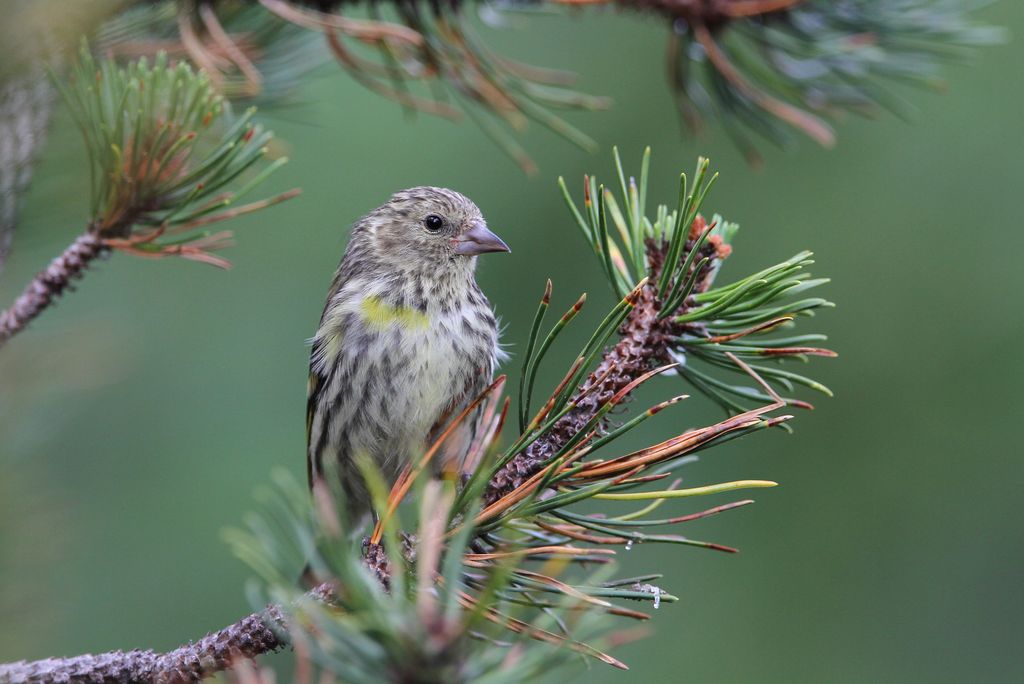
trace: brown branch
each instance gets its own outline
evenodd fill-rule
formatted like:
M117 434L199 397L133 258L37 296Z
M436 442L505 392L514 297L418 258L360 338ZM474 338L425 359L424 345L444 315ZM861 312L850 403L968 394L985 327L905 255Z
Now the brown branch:
M641 290L635 306L620 329L618 343L606 350L599 365L576 391L573 400L579 402L523 452L519 453L493 476L484 495L485 504L489 506L520 487L543 468L572 438L579 434L604 404L653 367L671 362L668 343L682 333L680 326L669 317L658 318L662 303L657 298L657 281L662 269L666 248L666 244L648 241L647 250L650 263L650 283ZM725 254L717 242L708 240L702 248L695 263L705 256L719 258ZM683 253L688 253L705 227L704 220L699 217L693 226ZM706 268L695 289L699 293L710 287L712 268ZM679 312L684 311L688 303L684 303Z
M163 654L147 651L114 652L0 665L0 684L142 684L147 681L162 684L188 684L232 667L239 662L281 649L289 644L279 636L286 628L281 607L272 605L259 614L253 614L200 640ZM659 318L660 303L653 284L640 290L634 309L621 328L619 342L605 351L601 363L575 393L576 407L559 421L551 430L498 472L489 483L485 498L489 504L506 495L540 472L546 461L578 433L610 398L629 393L639 377L666 360L670 338L681 333L681 326L669 317ZM383 585L388 586L390 574L387 555L380 544L369 544L364 553L364 563ZM656 281L665 257L665 243L649 241L647 245L652 283ZM717 241L708 240L699 252L700 257L723 258L728 251ZM705 225L701 217L693 225L685 250L692 250ZM321 584L311 594L321 601L331 597L331 585ZM698 278L697 293L711 286L710 267Z
M635 307L621 328L619 342L606 351L600 364L577 390L574 398L581 398L575 407L555 423L552 428L497 472L490 482L485 495L485 504L490 505L519 487L529 479L585 426L605 402L660 360L666 358L666 341L670 335L668 327L672 322L668 319L658 320L659 304L655 296L656 284L649 284L641 290Z
M183 684L194 682L231 667L237 662L281 649L287 645L278 635L285 626L281 608L271 605L261 614L253 614L200 640L164 654L147 651L116 652L0 665L0 684L142 684L147 681L162 684ZM609 398L624 390L637 378L666 356L668 337L679 333L669 318L658 320L659 303L653 285L641 290L634 310L622 327L619 342L607 350L599 366L576 392L579 404L531 448L519 455L493 478L488 487L487 500L491 502L536 474L546 460L575 435ZM390 575L387 556L379 544L369 544L364 561L372 573L386 586ZM647 246L653 262L652 273L659 274L665 246L651 242ZM322 600L330 596L330 586L322 584L311 593ZM704 247L714 253L716 246L709 243Z
M73 279L81 278L83 273L90 263L108 250L103 241L99 236L90 231L80 236L59 256L52 261L46 269L38 273L26 287L22 293L7 310L0 312L0 348L13 336L23 329L69 287Z
M700 22L717 27L731 19L764 16L784 12L806 1L804 0L549 0L554 4L574 6L606 5L614 3L629 9L642 10L651 10L692 23Z
M804 0L731 0L724 8L725 13L734 18L756 16L784 11L800 4Z
M141 684L150 682L160 684L181 684L197 681L228 668L239 661L275 651L285 647L271 624L275 622L278 630L284 626L280 610L271 605L263 614L253 614L219 631L211 633L199 640L163 654L148 650L119 651L66 658L53 658L31 662L22 661L0 665L0 684L48 684L58 682L72 684Z
M835 143L835 134L829 125L819 118L801 109L776 98L760 90L741 74L715 40L708 26L701 22L696 22L693 28L695 36L715 68L731 85L757 105L777 118L800 130L824 147L832 147Z
M280 606L268 605L263 612L251 614L229 626L163 654L148 650L116 651L65 658L52 658L36 661L21 661L0 665L0 684L185 684L195 682L233 667L242 661L280 650L289 644L280 635L288 629ZM329 601L333 593L329 584L321 584L306 595L321 601Z

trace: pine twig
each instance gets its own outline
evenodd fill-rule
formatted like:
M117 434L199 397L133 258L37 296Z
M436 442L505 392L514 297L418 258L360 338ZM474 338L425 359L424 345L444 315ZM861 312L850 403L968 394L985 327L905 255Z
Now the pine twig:
M28 662L23 661L0 665L0 684L49 684L54 682L101 684L180 684L197 681L227 669L241 660L253 658L285 647L268 620L281 624L282 618L278 607L270 606L264 614L252 614L225 628L163 654L148 650L118 651Z
M250 659L279 650L286 645L278 635L284 624L280 609L272 604L262 614L254 613L218 631L163 654L148 650L116 651L65 658L53 658L30 662L22 661L0 665L0 684L49 684L55 682L101 684L180 684L197 681L227 669L244 659Z
M11 306L0 314L0 348L13 336L24 328L54 302L55 299L71 286L73 280L81 278L86 268L97 258L105 254L109 250L97 235L90 231L77 238L62 254L51 261L47 268L37 274Z
M280 606L269 605L263 614L253 614L199 640L164 654L147 651L116 652L0 665L0 684L50 684L58 681L73 684L142 684L146 682L173 684L196 682L217 672L231 668L242 659L249 659L278 650L287 644L276 635L285 625ZM605 352L601 363L576 393L584 395L576 411L566 415L535 447L523 452L491 479L485 497L489 504L514 489L536 472L542 463L571 439L606 401L667 354L667 341L679 326L670 319L659 319L656 292L653 285L641 290L634 312L623 325L619 342ZM365 551L364 564L383 585L387 585L390 572L387 556L380 545L373 544ZM651 243L649 247L653 273L657 273L667 245ZM325 583L314 590L313 595L322 600L329 595L329 587ZM268 618L278 630L268 626Z
M226 101L212 89L209 77L183 64L171 65L167 54L160 53L152 64L143 58L121 68L109 60L96 60L83 44L79 59L65 79L53 78L68 107L72 120L80 127L89 153L92 219L87 231L33 280L12 306L0 315L0 347L48 307L95 258L111 250L152 258L175 256L227 268L229 262L211 253L229 244L230 232L207 233L204 227L275 205L298 194L297 189L245 204L238 202L286 161L285 157L265 164L272 134L253 122L254 108L232 117ZM0 253L3 249L3 235L0 229Z
M417 535L409 536L396 511L451 429L391 489L369 463L362 469L381 515L373 536L361 547L343 534L344 522L329 492L315 487L312 508L304 486L280 479L270 524L261 520L229 535L229 541L271 588L255 605L272 605L198 641L165 654L135 651L0 665L0 684L193 682L289 644L295 649L304 682L311 662L348 681L471 681L482 672L505 672L506 657L492 648L473 649L467 634L495 643L478 628L486 624L521 641L507 644L517 659L531 658L532 672L549 672L555 651L527 648L533 642L556 645L623 670L627 665L587 643L594 633L580 622L586 611L645 621L650 615L621 605L623 601L643 601L653 606L679 599L652 583L660 574L609 580L606 574L581 581L560 573L567 567L604 566L617 551L637 543L668 543L735 553L732 547L650 529L696 520L753 503L748 499L660 519L648 515L666 501L776 485L773 481L748 479L678 489L678 478L664 489L649 489L701 450L757 430L783 426L793 416L777 414L785 405L810 406L782 396L772 384L791 390L791 382L827 391L809 379L767 364L776 359L832 355L830 351L805 345L820 335L764 339L763 334L829 303L816 298L786 299L823 283L801 271L810 261L806 252L722 287L713 283L737 226L716 217L709 223L698 213L712 183L706 159L700 160L691 182L682 173L677 208L659 205L651 221L645 213L649 151L644 154L639 182L625 176L616 152L621 200L588 176L582 214L565 192L572 212L621 299L600 324L563 381L513 444L501 452L496 445L510 402L501 396L502 375L454 421L455 426L480 407L481 430L450 478L423 485ZM667 370L677 370L684 380L731 410L727 419L612 458L597 450L687 395L666 399L613 428L606 418L642 384ZM534 373L554 337L578 313L582 298L554 326L539 348L535 343L551 293L546 287L527 353L525 390L521 389L520 422L528 414ZM311 575L328 580L310 595L297 588L285 548L301 552ZM592 515L575 508L587 500L643 501L643 508L624 515ZM723 368L754 380L754 386L737 385L715 376ZM721 392L760 404L747 409ZM528 677L512 677L495 682L528 682ZM363 649L370 639L381 648ZM482 463L476 453L492 454Z
M253 613L217 631L165 653L148 650L115 651L64 658L52 658L36 661L20 661L0 665L0 684L139 684L184 684L198 681L236 666L240 662L280 650L289 644L281 637L287 630L287 622L280 606L270 604L261 613ZM321 584L306 594L310 598L327 602L331 601L332 589L328 584Z
M485 494L485 502L489 505L521 486L564 447L599 410L606 402L641 375L658 364L670 362L667 341L679 333L679 326L668 318L659 318L660 304L656 290L656 282L664 261L666 245L649 242L647 252L652 265L650 283L641 289L634 308L619 331L619 341L605 351L600 363L574 394L575 408L564 416L546 433L499 470L491 480Z

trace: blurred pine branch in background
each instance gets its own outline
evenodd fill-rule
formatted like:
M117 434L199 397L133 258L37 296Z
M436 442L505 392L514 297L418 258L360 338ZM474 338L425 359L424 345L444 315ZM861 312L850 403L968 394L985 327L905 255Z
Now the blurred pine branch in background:
M0 270L9 247L19 204L49 121L52 91L39 76L47 62L59 64L77 46L83 27L99 52L117 58L155 57L161 51L202 68L214 88L228 98L278 100L313 69L332 58L359 83L408 109L458 120L464 113L529 173L536 167L514 135L533 120L589 151L597 146L591 138L555 113L559 109L604 109L611 100L576 92L571 73L523 64L490 50L474 28L473 16L498 27L508 23L503 17L568 6L605 5L664 17L669 26L668 75L679 110L690 129L699 130L707 118L720 123L754 164L760 161L752 135L787 145L793 129L829 146L835 137L829 121L847 111L867 115L883 108L905 117L911 109L887 84L911 83L939 89L943 63L968 59L973 47L1003 40L1003 31L976 23L971 15L990 0L662 0L569 0L451 3L319 1L313 2L214 0L89 0L81 2L10 0L0 32L0 195ZM312 39L322 34L325 49Z

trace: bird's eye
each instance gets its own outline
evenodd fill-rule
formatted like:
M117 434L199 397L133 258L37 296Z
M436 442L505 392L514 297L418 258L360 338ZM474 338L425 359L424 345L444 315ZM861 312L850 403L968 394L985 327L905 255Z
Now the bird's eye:
M437 215L431 214L424 219L424 225L428 231L435 233L441 230L444 225L444 221L443 218Z

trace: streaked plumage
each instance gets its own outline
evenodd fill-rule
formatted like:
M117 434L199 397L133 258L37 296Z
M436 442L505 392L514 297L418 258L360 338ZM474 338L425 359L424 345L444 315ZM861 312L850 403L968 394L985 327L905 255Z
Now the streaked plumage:
M409 459L419 453L448 419L458 414L490 381L499 355L497 322L488 301L477 286L474 274L477 253L509 250L500 239L488 230L478 207L460 193L441 188L421 187L402 191L354 225L348 247L334 277L317 333L312 340L307 412L309 482L324 474L330 459L336 459L352 515L359 516L369 510L367 494L353 459L360 451L369 454L391 482Z

